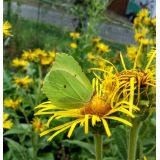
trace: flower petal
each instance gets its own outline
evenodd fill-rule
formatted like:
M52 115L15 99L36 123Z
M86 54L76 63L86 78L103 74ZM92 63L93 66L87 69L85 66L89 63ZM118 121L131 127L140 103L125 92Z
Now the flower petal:
M107 135L109 138L111 136L111 132L108 125L107 121L103 118L102 117L102 121Z

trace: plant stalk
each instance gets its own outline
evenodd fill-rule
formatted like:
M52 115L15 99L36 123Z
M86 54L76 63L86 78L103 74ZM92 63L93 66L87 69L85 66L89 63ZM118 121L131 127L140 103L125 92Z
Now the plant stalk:
M96 134L94 136L95 145L96 159L97 160L102 160L103 155L103 151L102 140L102 135Z
M129 143L128 148L129 146L128 151L128 160L136 160L136 154L137 148L138 136L140 128L142 124L143 123L137 120L138 119L133 119L132 123L133 125L133 126L130 130L129 139Z

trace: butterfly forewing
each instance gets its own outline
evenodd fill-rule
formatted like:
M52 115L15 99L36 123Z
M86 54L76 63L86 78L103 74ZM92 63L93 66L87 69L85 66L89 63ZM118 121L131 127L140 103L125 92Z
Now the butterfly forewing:
M92 95L92 87L89 81L86 76L82 71L81 67L79 65L72 57L67 55L68 54L61 53L63 54L57 54L56 59L50 71L45 78L44 82L43 89L44 92L52 103L58 107L63 108L78 108L82 106L89 101Z

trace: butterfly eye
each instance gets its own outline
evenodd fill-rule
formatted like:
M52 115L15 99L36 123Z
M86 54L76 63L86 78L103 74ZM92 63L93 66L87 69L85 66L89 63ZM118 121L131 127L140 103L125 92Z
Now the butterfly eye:
M66 88L66 85L64 85L64 88Z

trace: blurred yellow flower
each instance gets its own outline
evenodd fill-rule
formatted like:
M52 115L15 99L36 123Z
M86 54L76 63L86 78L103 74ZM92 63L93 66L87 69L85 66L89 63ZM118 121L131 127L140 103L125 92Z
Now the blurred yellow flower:
M134 20L134 27L138 26L140 22L140 19L136 17Z
M96 37L92 39L92 42L94 43L98 43L102 40L101 39L100 37Z
M148 28L144 27L141 29L141 34L142 34L144 38L149 31Z
M44 57L40 59L40 63L43 65L47 65L52 64L52 63L54 60L54 58L49 56L45 56L47 57Z
M104 44L105 43L98 43L96 46L98 50L98 51L103 52L109 52L110 50L109 46Z
M151 18L151 22L155 27L156 25L156 17L152 19Z
M137 16L141 18L143 18L149 16L149 12L148 9L142 9L138 12Z
M30 50L26 51L23 51L22 56L23 59L26 60L33 61L37 59L38 57L38 55L37 55L33 52Z
M138 48L138 47L133 45L128 47L127 48L127 56L129 59L129 61L130 59L133 63L135 59L137 54Z
M143 20L143 21L145 25L149 25L151 21L151 18L149 17L145 17Z
M103 59L99 59L101 60L98 60L98 64L99 68L105 69L104 68L106 67L106 63Z
M54 51L48 51L49 56L53 58L55 58L56 54L56 52Z
M33 52L34 55L36 55L36 57L40 57L38 58L43 57L47 56L47 54L45 50L42 50L38 48L39 49L35 49Z
M24 70L28 65L29 64L28 61L18 58L16 58L12 60L12 66L17 67L22 67Z
M20 98L15 99L15 100L10 98L6 98L4 101L4 106L9 108L16 109L17 109L22 101L22 99Z
M135 32L135 33L134 37L137 42L139 42L143 36L142 35L140 32Z
M9 114L7 113L3 113L3 127L4 129L8 129L12 128L13 124L12 120L10 119L9 118Z
M71 36L74 40L75 39L80 37L80 33L78 32L71 32L70 34L70 38Z
M72 42L74 43L70 43L70 47L74 49L76 49L78 47L76 43Z
M32 121L32 125L35 132L42 132L45 128L45 123L44 125L38 117L34 117Z
M27 87L32 81L31 77L30 79L29 76L24 76L26 77L14 77L15 83L17 86L23 87Z
M90 51L87 55L88 62L89 61L93 61L95 59L95 55L91 52Z
M145 39L141 39L141 43L144 45L146 45L150 44L151 41L149 39L143 38Z
M10 30L12 26L11 25L8 21L5 21L3 24L3 34L6 36L12 36L11 31Z

